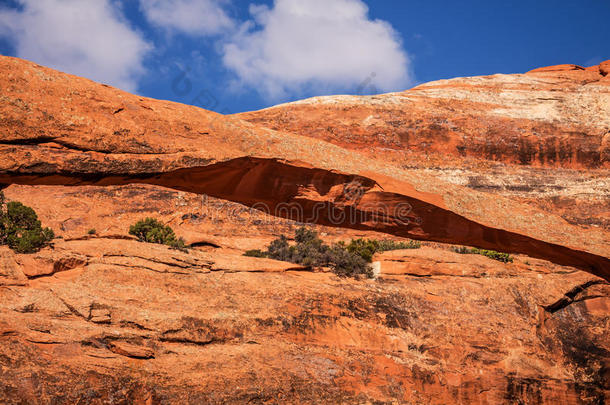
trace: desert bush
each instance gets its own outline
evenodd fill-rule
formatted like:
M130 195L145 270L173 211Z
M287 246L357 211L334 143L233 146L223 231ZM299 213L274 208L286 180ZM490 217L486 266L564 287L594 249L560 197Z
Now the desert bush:
M172 228L164 224L153 218L146 218L139 221L130 227L129 233L137 237L139 241L166 245L179 250L187 250L183 238L177 238Z
M378 241L374 240L360 239L352 239L350 243L346 247L347 251L360 257L369 263L372 262L373 255L378 251L380 246Z
M319 267L329 265L329 257L330 248L320 239L315 231L302 227L295 231L295 240L296 244L292 250L292 261L310 267Z
M328 263L335 274L342 276L348 276L352 277L363 276L370 278L374 276L372 268L366 260L357 254L350 252L340 245L335 245L329 250L328 257Z
M19 253L27 254L30 253L34 253L38 251L54 238L54 232L49 228L36 228L38 229L24 230L20 231L8 237L8 246L12 249Z
M277 239L276 239L270 243L267 249L266 255L271 258L277 260L293 262L294 260L294 252L295 248L289 245L288 240L283 234Z
M267 253L262 251L259 249L255 249L253 250L249 250L244 253L244 256L261 258L265 258L268 257Z
M451 250L456 253L461 254L469 254L471 253L470 249L464 246L460 246L458 247L452 247Z
M97 233L96 229L92 229L88 230L87 234L89 235L93 235L97 234Z
M421 243L414 241L402 242L404 241L383 240L361 239L354 239L345 247L349 252L354 253L361 257L366 261L370 263L375 253L394 250L409 249L417 249L421 247Z
M3 192L0 192L0 245L7 245L12 249L19 253L33 253L38 251L54 238L54 233L50 228L42 227L36 213L33 209L18 202L6 202Z
M245 256L256 257L266 257L277 260L286 261L312 267L319 267L328 266L337 274L341 276L360 276L373 277L373 272L370 264L375 253L385 251L401 249L413 249L418 248L422 245L416 241L400 242L388 240L352 239L349 244L340 242L332 246L326 245L318 236L317 232L302 226L295 231L295 244L290 244L287 237L283 235L271 242L265 251L257 250L250 250L244 253Z
M473 254L479 254L504 263L513 262L513 258L510 254L499 252L492 250L487 250L483 249L473 248L472 251Z
M380 252L387 251L409 249L417 249L421 248L421 242L413 240L405 241L382 240L378 242Z
M452 250L457 253L462 254L477 254L482 255L495 260L505 263L513 262L514 258L510 254L499 252L492 250L488 250L476 248L469 248L461 246L462 247L454 247Z
M256 250L248 250L244 255L252 257L266 257L277 260L286 261L299 264L310 267L320 267L327 266L331 268L333 272L341 276L364 276L373 277L372 269L368 263L356 253L348 251L345 244L338 244L331 247L327 245L320 239L315 231L304 227L300 227L295 232L295 244L291 245L286 236L282 235L270 243L266 251Z

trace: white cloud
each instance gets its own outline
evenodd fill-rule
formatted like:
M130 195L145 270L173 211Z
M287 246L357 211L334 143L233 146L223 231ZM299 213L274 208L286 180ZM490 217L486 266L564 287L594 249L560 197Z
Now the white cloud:
M390 24L384 21L369 19L367 6L360 0L275 0L274 7L251 6L250 11L254 20L243 25L240 31L224 47L223 63L235 72L243 84L259 89L265 95L275 99L283 97L289 92L346 90L353 91L363 85L374 86L380 91L402 90L412 83L409 57L403 49L398 36Z
M202 36L213 35L226 32L235 27L235 22L228 16L223 7L227 5L228 0L140 0L140 7L149 22L159 27L196 36Z
M135 91L137 87L137 80L144 72L143 59L151 47L138 32L131 29L117 9L116 3L106 0L18 0L22 10L0 9L0 35L9 39L15 45L17 56L69 73L85 77L121 88L127 91Z

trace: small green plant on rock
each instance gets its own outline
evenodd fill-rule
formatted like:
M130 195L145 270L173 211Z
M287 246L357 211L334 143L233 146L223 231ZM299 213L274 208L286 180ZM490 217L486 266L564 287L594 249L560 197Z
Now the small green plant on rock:
M515 260L510 254L499 252L492 250L488 250L476 248L469 248L462 246L458 247L453 247L452 250L457 253L462 254L477 254L485 256L491 259L499 261L505 263L511 263Z
M0 190L0 245L7 245L16 252L25 254L30 253L35 253L48 244L54 237L54 233L50 228L42 227L36 213L33 209L18 202L11 201L7 203L4 195Z
M350 243L346 246L346 250L351 253L359 256L367 262L372 262L372 259L375 253L380 250L380 246L379 242L375 240L359 239L352 239Z
M492 259L495 260L505 263L513 262L513 258L510 254L499 252L492 250L487 250L483 249L473 248L471 253L482 255Z
M153 218L146 218L139 221L130 227L129 234L136 236L139 241L166 245L179 250L186 250L185 241L181 238L177 238L172 228Z
M262 251L259 249L252 249L254 250L249 250L244 253L244 256L261 258L265 258L268 257L267 253Z
M97 233L98 232L94 229L90 229L87 233L89 235L96 235Z
M379 247L378 251L382 252L387 251L409 249L417 249L421 248L421 242L413 240L405 241L382 240L378 241Z
M387 251L407 249L417 249L421 247L421 243L416 241L410 241L406 242L402 241L366 239L352 239L350 243L345 248L350 252L358 255L370 263L375 253Z

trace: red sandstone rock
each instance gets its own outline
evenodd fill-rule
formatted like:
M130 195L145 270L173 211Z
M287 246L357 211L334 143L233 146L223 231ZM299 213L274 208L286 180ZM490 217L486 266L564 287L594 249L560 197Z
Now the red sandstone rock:
M552 72L567 71L582 70L586 70L586 69L578 65L570 64L560 64L562 65L557 65L545 67L534 69L526 73Z
M261 248L280 233L291 235L298 224L238 204L297 202L305 208L321 202L342 209L359 206L364 212L408 200L413 209L405 214L413 226L390 219L363 222L352 229L318 226L323 238L331 242L356 237L390 237L373 231L516 250L555 260L598 263L604 276L610 238L605 230L580 224L606 209L607 172L589 167L588 159L570 160L573 169L515 167L499 155L494 165L483 157L451 159L450 148L438 147L444 165L436 168L433 156L414 151L406 171L402 154L373 145L371 157L332 133L344 124L357 129L360 114L403 118L409 110L392 107L395 95L355 98L345 105L341 96L305 111L290 105L254 113L262 126L289 123L282 133L191 107L141 98L15 59L0 59L2 98L0 109L0 172L4 183L16 183L5 189L7 197L34 206L42 221L62 237L35 255L18 255L0 246L0 403L133 403L137 404L266 403L608 403L610 284L588 273L522 255L506 265L479 255L458 255L444 245L424 242L423 248L377 254L381 272L377 280L352 280L282 262L241 256L245 249ZM603 111L607 97L595 71L578 71L533 73L534 81L517 76L462 79L419 98L439 117L456 120L460 113L471 117L471 135L495 122L493 116L457 101L492 95L498 106L521 118L504 122L506 130L522 125L539 130L539 119L525 114L536 102L520 110L519 104L548 91L539 86L575 89L561 93L564 128L600 125L587 120L586 109L594 98ZM160 218L194 246L188 253L135 240L126 234L130 224L148 215ZM384 118L362 134L362 143L371 142L375 134L391 134L394 127ZM517 81L524 95L513 103L501 93ZM435 106L443 93L459 114ZM582 106L563 111L577 92L583 93ZM580 155L589 147L576 137L569 146ZM307 117L308 112L325 124L319 133ZM552 125L538 133L545 138L562 127ZM495 143L500 137L484 131L477 136ZM575 215L575 206L589 199L590 204ZM503 189L503 182L533 189ZM554 212L574 220L570 226ZM275 121L282 109L287 121ZM594 91L578 83L588 81ZM86 235L94 227L99 235Z
M120 355L127 357L138 359L149 359L154 358L154 351L148 348L127 343L118 341L113 342L109 343L109 350Z
M284 104L259 111L236 114L239 118L276 130L285 131L326 140L344 147L387 155L389 150L412 166L426 165L430 159L433 167L449 165L461 167L472 165L468 158L528 166L563 168L610 168L610 150L600 146L602 137L608 131L610 112L610 89L599 71L593 71L544 68L534 74L499 75L441 80L424 84L403 92L371 96L325 96Z
M610 189L607 180L610 176L610 144L607 140L610 126L610 91L608 77L599 73L605 62L597 67L585 70L546 71L522 75L501 75L443 80L424 84L404 92L371 96L333 96L319 97L236 115L254 124L324 140L409 170L415 176L433 175L438 179L475 190L504 196L561 216L568 222L585 227L610 229Z
M0 124L4 130L0 144L0 184L118 185L136 182L159 185L185 191L210 195L252 206L263 204L270 213L303 221L310 218L317 223L390 233L398 236L460 244L525 254L580 268L607 278L610 264L605 237L589 231L586 236L569 228L565 223L506 200L480 195L440 182L432 176L410 173L380 160L372 160L326 142L260 128L241 120L174 103L148 100L12 58L3 58L0 68L7 82L5 118ZM359 190L356 198L346 191L353 185ZM70 102L56 103L59 97L69 98ZM418 88L422 94L428 94L425 85ZM297 208L296 219L294 209L282 209L286 205Z
M507 400L528 403L600 403L608 396L603 363L608 360L607 322L610 286L601 279L530 258L516 257L514 263L502 264L481 256L456 254L439 247L384 253L379 280L341 279L329 273L295 272L282 273L205 271L216 253L206 253L200 268L189 268L199 253L184 254L159 245L93 239L60 243L62 251L84 256L93 255L84 267L30 280L28 286L0 288L0 354L3 402L73 403L88 397L91 404L122 399L133 403L149 399L154 403L237 403L261 401L295 403L383 402L444 404L462 401L500 403ZM405 271L383 271L388 260L408 266ZM119 254L133 259L130 264L108 261ZM183 268L182 259L192 263Z
M608 60L603 62L599 65L599 69L600 73L604 76L607 76L610 72L610 60Z
M506 266L515 267L511 265L506 265L480 255L465 255L445 250L425 247L419 249L389 251L376 255L374 260L380 262L380 272L381 276L394 275L407 275L419 277L443 276L460 277L482 277L490 273L501 274Z

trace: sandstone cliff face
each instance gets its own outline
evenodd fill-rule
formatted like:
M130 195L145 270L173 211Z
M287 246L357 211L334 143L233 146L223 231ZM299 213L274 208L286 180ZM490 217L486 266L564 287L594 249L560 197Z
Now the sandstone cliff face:
M370 97L338 97L296 103L230 118L192 107L138 97L13 58L0 58L0 181L8 198L30 204L61 238L35 255L19 255L0 247L0 403L130 403L153 404L193 403L603 403L610 400L609 283L579 268L609 279L610 236L603 222L582 223L594 212L608 212L607 148L592 152L607 120L608 96L604 64L594 69L559 67L526 74L461 79L425 85L401 94ZM299 220L312 218L328 242L358 237L409 237L428 240L421 249L389 252L376 256L381 272L377 280L342 280L321 268L314 271L283 262L243 257L245 249L261 248L280 233L291 235ZM537 143L566 142L568 158L519 160L509 147L489 156L477 143L500 141L486 130L501 125L512 134L536 131ZM135 241L126 234L130 224L145 216L155 216L169 224L194 247L187 253ZM445 244L432 241L480 246L520 253L513 263L503 264L481 256L456 254ZM422 121L413 133L421 146L385 141L411 127L407 121L419 114ZM459 122L453 134L438 138L429 118ZM447 143L462 137L470 149L455 153ZM555 111L562 116L555 122L536 108ZM569 138L568 128L581 128L588 135ZM549 91L562 102L544 101ZM573 209L596 194L579 213ZM421 145L436 142L433 153ZM377 140L369 152L360 147ZM387 117L403 121L392 126ZM84 236L93 227L97 236ZM531 187L507 189L510 184Z
M7 280L0 290L0 374L2 403L156 403L434 403L602 403L608 399L608 284L583 272L565 273L562 269L533 259L506 265L482 257L472 258L431 247L416 251L393 252L382 257L382 277L374 281L345 280L329 274L289 270L287 266L253 258L243 267L226 258L241 256L220 249L184 254L159 246L101 237L55 243L53 255L78 259L59 266L57 274L32 274ZM28 268L24 257L1 249L2 259L16 270ZM48 260L52 253L44 250L29 260Z
M236 115L241 118L270 128L327 140L346 147L368 149L372 147L414 151L419 154L440 154L457 158L472 157L513 164L568 168L610 168L610 80L605 69L609 61L592 69L585 69L570 65L533 70L527 74L499 75L442 80L421 85L404 92L372 96L333 96L319 97Z
M610 277L607 234L592 230L583 234L560 219L530 209L507 199L495 198L440 182L433 177L403 170L382 160L368 159L352 151L319 140L257 127L241 120L173 103L148 100L12 58L3 58L0 66L6 81L1 145L0 184L25 184L118 185L136 182L160 185L190 192L202 193L252 206L260 203L269 213L297 220L390 233L399 236L522 253L586 270L606 278Z
M444 181L478 190L500 194L558 214L570 222L586 226L600 226L607 229L610 225L610 185L608 181L610 164L610 78L607 74L609 61L585 69L574 64L543 68L524 74L461 78L427 83L404 92L377 96L337 96L319 97L237 115L243 119L275 130L286 131L320 139L373 156L382 157L398 166L433 174Z

